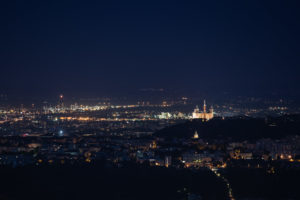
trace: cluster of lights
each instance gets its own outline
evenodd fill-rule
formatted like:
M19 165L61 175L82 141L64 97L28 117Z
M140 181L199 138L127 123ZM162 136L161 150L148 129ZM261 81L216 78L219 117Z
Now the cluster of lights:
M286 107L282 107L276 106L278 107L269 107L269 110L274 111L283 111L289 109Z

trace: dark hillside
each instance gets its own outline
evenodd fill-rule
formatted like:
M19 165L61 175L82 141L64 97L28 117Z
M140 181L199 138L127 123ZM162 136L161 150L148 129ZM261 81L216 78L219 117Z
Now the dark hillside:
M196 120L188 121L182 124L178 124L170 127L165 128L155 133L156 137L162 137L167 139L178 138L189 138L193 137L194 132L198 131L199 136L202 138L212 139L223 138L231 138L239 140L243 140L265 138L271 138L275 139L285 137L291 135L300 135L300 115L287 115L275 118L260 118L238 117L222 119L223 118L215 118L209 121L205 122L201 120Z

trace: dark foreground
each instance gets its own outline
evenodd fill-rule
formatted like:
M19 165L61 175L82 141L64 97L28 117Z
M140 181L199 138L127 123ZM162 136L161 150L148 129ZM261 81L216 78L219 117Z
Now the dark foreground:
M109 166L102 163L92 164L70 165L60 165L30 166L17 168L5 167L1 167L0 172L0 200L39 199L71 200L94 199L117 200L144 200L157 199L188 200L192 199L197 200L217 200L228 199L228 190L224 181L209 170L205 168L197 169L179 169L159 167L149 167L145 165L135 165L129 164L120 168L113 166ZM300 177L300 170L295 169L291 170L281 170L271 173L262 169L232 168L220 170L222 175L228 179L235 199L240 200L250 199L253 200L284 200L288 199L293 200L300 199L300 194L298 181Z
M233 190L234 196L237 200L243 199L260 200L296 200L300 199L299 181L300 177L300 169L275 169L274 171L270 170L260 169L234 168L226 169L225 175L228 179Z
M2 168L0 171L1 182L0 187L0 199L8 200L27 199L50 199L63 200L70 199L74 200L79 199L92 199L119 200L164 199L187 199L190 194L195 193L193 196L201 195L202 199L214 199L219 200L226 199L226 191L224 183L211 172L207 170L198 170L194 172L190 170L181 170L166 168L154 168L131 166L121 168L111 167L105 167L101 165L83 166L65 166L48 166L36 167L10 168Z

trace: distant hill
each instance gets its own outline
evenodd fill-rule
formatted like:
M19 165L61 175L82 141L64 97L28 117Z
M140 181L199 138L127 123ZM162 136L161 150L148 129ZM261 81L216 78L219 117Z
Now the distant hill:
M231 138L235 139L246 140L264 138L270 138L275 139L285 137L289 135L300 135L300 115L287 115L279 117L256 118L244 117L236 117L221 119L223 118L215 118L206 122L201 120L194 120L168 127L158 131L153 135L167 139L180 138L192 138L196 130L200 138L210 139L227 138Z

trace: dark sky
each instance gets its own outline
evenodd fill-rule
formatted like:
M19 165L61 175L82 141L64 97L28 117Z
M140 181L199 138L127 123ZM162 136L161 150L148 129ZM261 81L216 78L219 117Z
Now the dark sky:
M96 95L126 93L144 88L162 88L193 92L210 91L214 93L229 91L238 94L256 93L261 94L273 92L291 93L300 90L300 69L299 62L300 54L299 1L257 1L253 0L249 1L149 1L145 0L133 1L53 1L18 1L1 1L0 10L1 23L0 42L0 63L1 69L0 92L22 96L39 95L50 95L60 93L83 95Z

